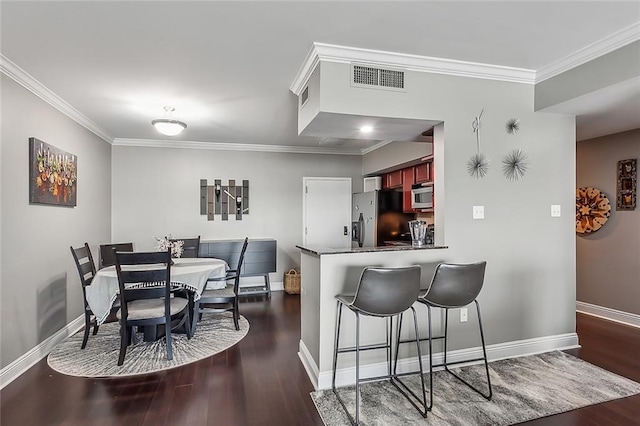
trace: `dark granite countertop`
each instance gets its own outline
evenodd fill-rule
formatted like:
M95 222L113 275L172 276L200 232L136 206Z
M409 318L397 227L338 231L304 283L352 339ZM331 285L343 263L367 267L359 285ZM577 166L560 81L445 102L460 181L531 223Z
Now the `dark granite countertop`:
M345 254L354 253L380 252L399 251L431 250L436 249L447 249L449 246L444 246L428 245L420 247L414 247L410 245L385 246L375 247L370 247L352 248L348 249L342 248L337 249L331 248L295 245L297 248L307 253L315 255Z

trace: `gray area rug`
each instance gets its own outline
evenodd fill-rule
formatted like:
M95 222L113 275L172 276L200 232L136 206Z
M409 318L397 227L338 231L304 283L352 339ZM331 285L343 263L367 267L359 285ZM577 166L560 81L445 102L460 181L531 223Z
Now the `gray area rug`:
M166 360L166 342L164 338L154 342L142 342L142 334L138 333L138 343L128 347L123 366L117 366L120 344L119 323L108 323L100 326L97 336L90 335L85 349L80 349L83 335L83 329L56 346L48 357L48 366L61 373L74 376L91 377L113 377L146 374L169 369L192 363L220 352L234 345L247 335L250 323L240 315L240 330L236 332L230 312L219 314L205 314L198 324L195 335L189 341L185 334L172 333L173 349L173 361Z
M434 375L434 404L426 419L421 417L417 411L387 380L361 385L360 421L362 425L509 425L567 411L640 393L640 384L602 369L563 352L551 352L537 355L496 361L489 364L494 397L489 402L444 371L437 371ZM349 421L336 398L330 390L310 393L326 426L350 425ZM457 369L461 376L481 390L486 389L486 376L484 364ZM354 412L354 386L337 389L353 416ZM418 375L403 378L416 391L420 388Z

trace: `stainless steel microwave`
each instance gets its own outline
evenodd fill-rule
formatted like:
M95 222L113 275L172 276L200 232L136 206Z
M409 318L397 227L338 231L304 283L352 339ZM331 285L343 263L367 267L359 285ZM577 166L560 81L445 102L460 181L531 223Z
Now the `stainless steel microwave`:
M433 184L416 184L412 185L411 196L411 205L413 209L433 209Z

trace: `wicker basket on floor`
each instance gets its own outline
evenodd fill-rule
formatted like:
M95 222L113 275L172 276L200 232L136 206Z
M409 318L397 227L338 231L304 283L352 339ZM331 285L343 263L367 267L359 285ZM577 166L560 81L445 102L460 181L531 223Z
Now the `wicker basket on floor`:
M292 268L287 272L285 272L283 280L284 282L284 289L286 293L291 294L300 294L301 284L301 274L297 270Z

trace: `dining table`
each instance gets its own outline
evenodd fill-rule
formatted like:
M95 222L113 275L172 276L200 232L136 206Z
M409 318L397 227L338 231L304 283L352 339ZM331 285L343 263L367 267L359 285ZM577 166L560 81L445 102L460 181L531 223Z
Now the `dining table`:
M193 302L199 300L203 291L206 289L224 288L226 284L225 280L207 281L211 278L220 278L225 276L229 266L225 260L214 258L173 258L170 272L172 288L176 290L184 289L193 295ZM119 294L119 284L115 266L109 266L97 271L90 285L86 287L86 296L87 302L95 316L98 325L102 324L110 314L111 309ZM126 286L132 288L148 287L161 284L159 283L137 283ZM135 269L137 265L124 265L123 269L127 268ZM163 265L156 265L158 269L166 267ZM147 270L149 265L144 265Z

